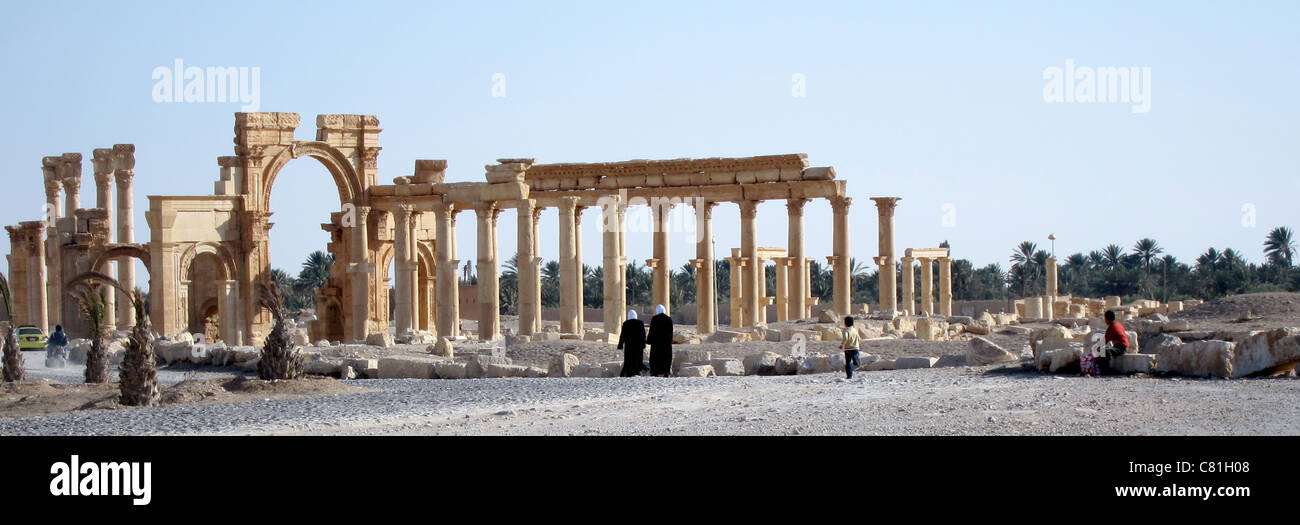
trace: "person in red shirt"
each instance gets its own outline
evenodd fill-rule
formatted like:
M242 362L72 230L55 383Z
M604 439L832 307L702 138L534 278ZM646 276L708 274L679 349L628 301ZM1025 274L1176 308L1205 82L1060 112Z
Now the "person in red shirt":
M1105 333L1105 342L1110 344L1116 348L1121 354L1124 353L1130 344L1127 335L1125 327L1116 320L1114 312L1109 310L1105 312L1105 318L1107 325L1107 329Z

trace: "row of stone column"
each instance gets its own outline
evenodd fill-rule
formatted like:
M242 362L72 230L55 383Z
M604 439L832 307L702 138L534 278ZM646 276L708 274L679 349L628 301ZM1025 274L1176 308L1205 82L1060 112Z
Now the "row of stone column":
M952 300L951 265L951 258L947 257L934 258L928 257L905 257L901 258L903 271L902 280L902 310L912 314L922 313L934 314L933 266L937 259L940 271L938 315L951 316ZM915 293L913 263L920 261L922 278L920 303L918 311Z

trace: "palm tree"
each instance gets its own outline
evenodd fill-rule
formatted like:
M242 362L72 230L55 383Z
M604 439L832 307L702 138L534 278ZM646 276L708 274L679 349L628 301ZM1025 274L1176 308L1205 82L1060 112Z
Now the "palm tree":
M499 287L500 309L501 313L517 313L518 285L518 269L517 267L518 255L516 254L502 263L502 270L499 282Z
M1288 227L1281 226L1270 231L1264 244L1266 255L1271 262L1289 268L1293 266L1293 257L1296 251L1296 245L1293 239L1293 231Z
M560 268L558 261L552 260L544 263L541 271L542 293L542 298L543 306L548 307L555 307L559 305L560 301L560 282L559 278Z
M672 272L672 284L671 289L675 300L680 299L680 303L677 305L691 303L696 301L698 296L696 277L696 269L691 263L687 262L682 265L677 271ZM681 291L681 296L676 292Z
M1101 251L1093 250L1087 256L1088 263L1092 266L1093 269L1100 270L1105 269L1106 263L1105 255Z
M1105 268L1112 270L1122 268L1122 263L1123 250L1119 245L1113 244L1109 244L1102 252Z
M22 381L25 377L23 359L16 338L16 329L11 292L6 277L0 272L0 299L3 303L5 310L6 317L9 321L9 329L3 342L3 373L4 381L9 382Z
M1197 269L1203 272L1211 272L1217 269L1221 258L1220 254L1215 248L1211 247L1203 254L1197 258Z
M603 302L603 266L592 267L584 264L583 302L585 307L596 308L602 307Z
M258 366L259 377L264 380L276 380L299 379L305 374L306 359L303 354L297 351L292 345L284 325L284 308L277 287L264 282L257 282L258 306L270 311L273 317L272 329L266 337Z
M1013 252L1010 259L1013 264L1013 266L1026 263L1032 260L1034 254L1037 250L1036 244L1030 241L1023 241Z
M299 285L313 291L318 288L324 286L329 276L334 260L334 254L320 251L315 251L308 256L307 260L303 262L301 270L298 276Z
M109 361L105 341L105 329L108 312L107 307L107 291L102 283L113 280L108 276L93 272L87 272L74 277L65 286L65 293L77 303L81 317L86 321L91 331L91 347L87 355L85 374L85 383L105 383L109 381Z
M151 346L152 340L144 295L140 288L135 288L131 295L135 319L135 324L131 330L122 362L119 367L120 403L130 406L152 406L158 404L160 397L160 391L156 376L155 362Z
M1158 254L1163 253L1163 250L1156 241L1150 238L1142 238L1134 245L1133 250L1135 255L1139 256L1143 264L1144 269L1149 273L1151 260L1155 258Z

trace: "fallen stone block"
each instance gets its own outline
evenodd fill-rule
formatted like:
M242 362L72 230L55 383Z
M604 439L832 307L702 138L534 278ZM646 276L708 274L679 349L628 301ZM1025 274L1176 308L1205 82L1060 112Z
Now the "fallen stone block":
M814 330L808 330L789 327L780 328L780 337L781 341L793 341L800 337L801 337L806 341L821 341L821 332Z
M1156 356L1151 354L1124 354L1112 358L1110 362L1110 367L1117 373L1129 374L1142 373L1149 374L1155 371Z
M881 356L874 354L864 354L860 353L858 366L854 369L860 371L865 371L870 364L880 360Z
M970 340L967 356L967 365L974 366L980 366L1002 362L1019 360L1019 355L1006 350L985 338L981 337L975 337Z
M510 358L485 355L467 356L464 360L466 367L466 377L473 379L487 377L487 369L489 365L496 364L503 365L512 363Z
M310 375L333 376L340 374L341 367L340 363L328 361L323 359L317 359L307 363L305 367L305 373Z
M1192 330L1192 325L1190 321L1185 319L1176 319L1170 321L1164 325L1162 331L1167 332L1184 332Z
M905 369L932 368L938 362L938 358L934 357L902 357L895 359L894 364L895 369Z
M525 377L529 367L523 365L503 364L492 363L487 365L485 373L487 378L498 378Z
M874 371L895 370L895 360L891 359L877 359L865 365L864 369L867 371Z
M544 331L542 332L536 332L531 336L532 340L539 341L557 341L561 339L559 332L549 331Z
M441 379L466 379L466 363L451 361L439 361L435 366L435 372L437 377Z
M841 323L843 318L833 310L827 309L820 312L817 317L817 322L822 323Z
M1032 330L1028 328L1020 326L1004 326L999 328L997 332L1002 333L1016 335L1027 335L1031 334Z
M716 375L712 365L699 365L683 367L675 374L679 377L706 377Z
M367 335L366 344L370 346L377 346L386 348L393 346L394 342L393 335L386 332L381 333L372 333Z
M538 367L528 366L524 377L531 378L543 378L548 377L548 370Z
M448 358L454 358L454 350L449 340L446 337L438 339L439 340L433 344L427 347L427 351L432 354L435 355Z
M779 357L774 371L776 375L794 375L798 373L798 370L802 360L794 357L787 356Z
M1292 327L1257 332L1236 345L1234 350L1233 377L1243 377L1259 373L1272 371L1280 367L1300 362L1300 329Z
M547 371L547 377L560 378L570 377L574 369L579 363L579 358L571 354L566 353L553 357L550 362Z
M339 376L340 380L353 380L357 378L356 371L350 366L340 366Z
M712 359L711 353L705 350L691 349L680 349L674 348L673 352L672 369L674 374L683 367L698 364L708 364Z
M746 370L740 359L714 359L709 363L713 368L716 375L721 376L742 376L746 375Z
M744 358L742 364L745 375L761 375L765 376L776 375L776 371L777 363L781 356L773 352L765 352L757 354L752 354Z
M698 344L701 340L698 334L689 330L678 330L673 333L672 344Z
M379 379L388 379L410 378L415 379L431 379L437 377L436 366L439 360L427 357L407 356L394 356L379 359Z
M1054 349L1042 351L1036 358L1036 365L1039 370L1054 373L1068 370L1072 367L1077 369L1083 352L1082 344L1076 344L1066 348Z
M1236 343L1216 340L1207 340L1188 343L1163 348L1156 356L1156 371L1160 373L1199 377L1233 378L1233 360Z
M709 335L706 341L710 343L733 343L746 342L750 340L750 333L730 330L721 330L721 329Z
M1166 347L1180 345L1185 343L1179 337L1167 334L1161 334L1153 337L1148 340L1148 344L1144 345L1145 351L1138 352L1153 355L1158 354L1160 350Z

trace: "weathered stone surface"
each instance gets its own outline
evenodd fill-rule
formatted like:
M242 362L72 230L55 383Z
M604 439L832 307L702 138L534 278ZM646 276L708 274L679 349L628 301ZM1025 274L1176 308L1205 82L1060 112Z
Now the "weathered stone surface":
M750 334L746 332L720 329L707 337L707 342L712 343L732 343L745 342L750 340Z
M878 359L868 363L865 367L865 371L872 371L895 370L895 360L891 359Z
M823 324L814 325L814 326L819 335L818 339L821 341L841 341L843 337L843 333L841 327Z
M687 366L699 364L707 364L711 362L712 358L711 353L704 350L679 348L673 348L673 354L672 368L675 374L682 368Z
M1167 334L1161 334L1150 338L1148 343L1145 347L1145 351L1140 353L1155 355L1159 353L1165 347L1180 345L1184 343L1179 337Z
M975 323L975 318L968 316L947 316L946 321L951 325L959 324L960 325L969 325Z
M498 364L503 365L512 363L511 359L506 357L499 357L483 355L473 355L464 359L466 366L466 377L471 379L476 378L486 378L488 366L494 364Z
M859 363L855 370L865 371L869 365L881 359L881 356L874 354L864 354L860 353L859 358Z
M745 375L776 375L777 364L781 356L773 352L764 352L759 354L752 354L745 357L742 363Z
M821 341L821 332L814 330L802 329L790 327L784 327L780 329L780 341L790 341L794 340L800 335L806 341Z
M414 356L394 356L379 359L379 379L396 379L403 378L426 379L437 378L436 367L439 360L434 358Z
M678 330L673 332L673 344L696 344L700 343L700 337L696 332L689 330Z
M1021 326L1004 326L998 329L998 333L1004 333L1014 335L1028 335L1033 331L1029 328Z
M699 365L683 367L676 374L678 377L706 377L716 375L712 365Z
M982 337L975 337L970 340L967 356L967 365L974 366L979 366L1008 361L1015 361L1019 359L1018 354L1005 350L991 341Z
M535 332L532 336L532 340L539 341L557 341L561 338L559 333L555 331L543 331L541 332Z
M948 323L937 318L928 317L918 318L915 324L915 332L918 339L929 341L941 341L947 339L947 331Z
M1176 319L1170 321L1163 326L1162 330L1165 332L1183 332L1192 330L1192 325L1190 321L1186 319Z
M583 340L587 341L607 343L617 343L617 337L607 333L603 330L599 329L587 329L583 335Z
M893 319L893 328L899 332L904 333L915 330L915 326L910 317L902 316L904 317L898 317Z
M605 373L605 377L620 377L623 366L622 361L612 361L610 362L605 362L600 365Z
M1039 348L1043 341L1056 340L1062 339L1067 340L1073 339L1073 335L1069 328L1057 325L1034 331L1030 335L1030 344L1035 356L1038 356L1040 352Z
M843 318L833 310L827 309L820 312L817 317L817 323L841 323Z
M1139 373L1151 373L1155 371L1156 356L1151 354L1125 354L1111 358L1110 365L1113 370L1118 373L1130 374Z
M451 361L439 361L435 367L435 371L438 378L443 379L466 379L466 363Z
M571 354L566 353L552 358L547 371L547 377L558 378L563 378L570 377L575 367L579 365L579 358Z
M1300 329L1292 327L1257 332L1235 346L1233 369L1235 377L1243 377L1300 362Z
M526 371L524 377L531 378L543 378L548 377L548 370L539 367L535 367L529 366Z
M525 377L529 367L523 365L503 364L492 363L487 365L485 373L487 378L498 378Z
M512 346L531 342L531 336L527 335L505 334L503 340L506 346Z
M895 369L903 369L932 368L937 363L938 358L934 357L901 357L894 360L894 365Z
M1216 340L1207 340L1165 347L1156 355L1156 372L1169 373L1187 376L1227 378L1233 377L1234 370L1233 360L1236 343Z
M775 369L775 375L794 375L798 373L798 370L802 360L794 357L784 356L778 359Z
M1071 367L1078 367L1083 351L1082 344L1075 343L1066 348L1053 349L1044 351L1039 353L1036 358L1036 363L1039 370L1053 373L1064 370Z
M386 332L381 333L372 333L366 336L366 344L371 346L390 347L394 344L393 336Z
M340 380L353 380L357 378L357 374L355 370L350 366L345 365L340 367L339 376Z
M438 339L438 341L427 347L427 351L432 354L435 355L448 358L454 358L454 350L448 338L443 337Z
M721 376L741 376L746 375L745 367L740 359L725 358L727 359L714 359L709 362L713 368L716 375Z
M308 362L305 367L305 373L312 375L332 376L340 374L341 364L322 359L316 359Z

